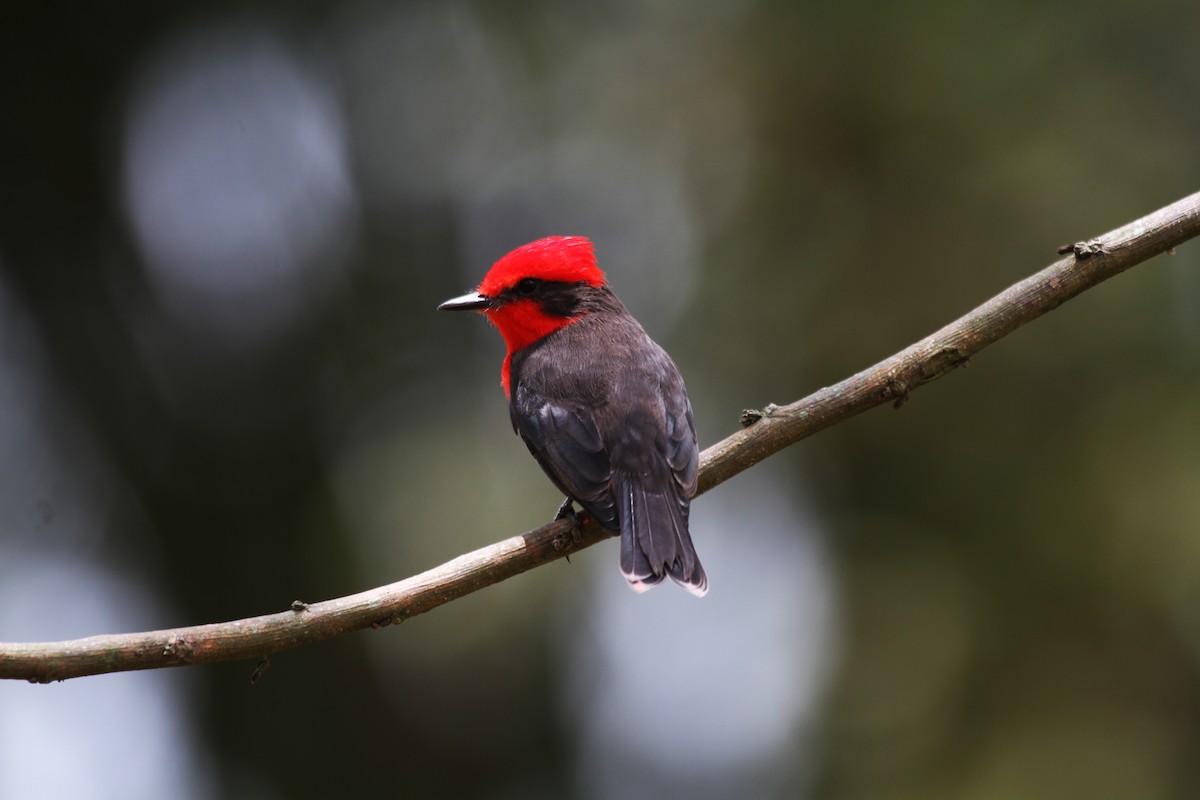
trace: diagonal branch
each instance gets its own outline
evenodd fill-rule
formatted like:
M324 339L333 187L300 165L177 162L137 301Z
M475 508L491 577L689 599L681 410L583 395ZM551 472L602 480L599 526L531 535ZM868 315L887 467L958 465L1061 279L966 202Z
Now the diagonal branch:
M340 598L311 604L294 603L291 610L242 620L141 633L106 635L55 643L0 643L0 678L47 682L86 675L253 658L365 628L399 622L605 539L608 535L585 516L580 540L573 542L567 521L559 521L461 556L438 567L396 583ZM899 408L912 391L962 365L978 351L1102 281L1200 234L1200 196L1199 192L1096 239L1061 248L1062 258L929 336L876 365L794 403L743 413L744 429L703 451L700 469L700 492L707 491L791 444L854 415L889 401Z

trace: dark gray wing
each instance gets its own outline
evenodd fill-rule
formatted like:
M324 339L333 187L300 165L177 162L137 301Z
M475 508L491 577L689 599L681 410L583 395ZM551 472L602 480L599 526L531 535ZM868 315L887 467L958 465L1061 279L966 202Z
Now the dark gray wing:
M509 407L514 429L527 446L531 453L558 488L585 508L604 527L615 532L619 529L611 486L612 472L608 453L591 409L568 401L550 399L519 384Z

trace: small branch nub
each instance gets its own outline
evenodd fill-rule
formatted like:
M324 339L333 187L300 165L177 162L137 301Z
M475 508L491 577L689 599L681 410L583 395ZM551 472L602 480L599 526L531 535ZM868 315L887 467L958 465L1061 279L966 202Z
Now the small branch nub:
M761 409L743 409L740 415L739 421L743 428L749 427L763 419L771 416L781 407L773 403L769 403Z
M1081 241L1059 247L1057 251L1061 256L1070 253L1074 254L1076 260L1085 260L1093 256L1105 254L1109 252L1102 241L1098 237L1087 241Z
M250 684L255 686L265 673L271 667L271 663L269 655L263 655L257 663L250 677Z

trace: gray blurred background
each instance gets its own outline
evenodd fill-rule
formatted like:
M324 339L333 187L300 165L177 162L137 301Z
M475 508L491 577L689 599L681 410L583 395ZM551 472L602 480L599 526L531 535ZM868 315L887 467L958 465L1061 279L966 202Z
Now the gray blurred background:
M512 433L498 380L502 342L479 317L435 314L437 302L472 287L499 255L543 234L588 234L620 296L682 367L705 446L734 431L741 408L794 400L889 355L1053 259L1060 244L1101 234L1200 186L1200 6L1192 0L1096 3L347 2L8 4L0 40L0 640L47 640L239 618L389 583L550 519L560 499ZM251 662L91 678L51 686L0 684L0 798L318 798L348 796L523 798L1191 798L1200 791L1200 261L1192 244L1107 283L1003 341L896 412L883 408L809 440L697 500L692 519L713 590L701 602L670 586L638 598L623 585L613 543L511 580L401 625L280 654L254 687Z

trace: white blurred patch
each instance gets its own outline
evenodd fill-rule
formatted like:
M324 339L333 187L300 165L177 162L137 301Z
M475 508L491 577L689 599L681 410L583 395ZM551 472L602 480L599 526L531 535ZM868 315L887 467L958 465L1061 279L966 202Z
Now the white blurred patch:
M185 676L163 671L90 677L41 687L7 680L0 683L0 797L7 798L156 798L202 798L215 796L184 692ZM155 606L153 598L143 595L125 579L110 575L98 564L63 556L0 548L0 639L21 641L109 632L153 621L144 611Z
M372 205L398 215L418 204L440 204L471 191L499 163L503 163L529 135L528 85L512 52L494 30L489 31L468 4L453 2L402 4L368 2L349 4L339 23L336 47L344 66L356 153L371 168L363 172L363 188Z
M344 263L352 242L359 212L346 158L345 132L335 97L318 74L267 32L230 27L170 43L143 65L129 106L124 145L123 185L126 216L141 249L151 287L168 312L188 325L239 343L258 341L280 333L322 293Z
M562 690L579 737L577 777L585 796L602 798L755 796L764 788L755 782L784 772L803 783L812 758L805 749L805 732L813 720L837 654L835 578L814 523L760 464L752 482L743 478L698 500L693 509L692 528L698 552L710 578L710 593L700 600L668 583L643 596L629 591L618 571L613 546L610 559L587 559L598 571L593 595L565 619L567 657Z

